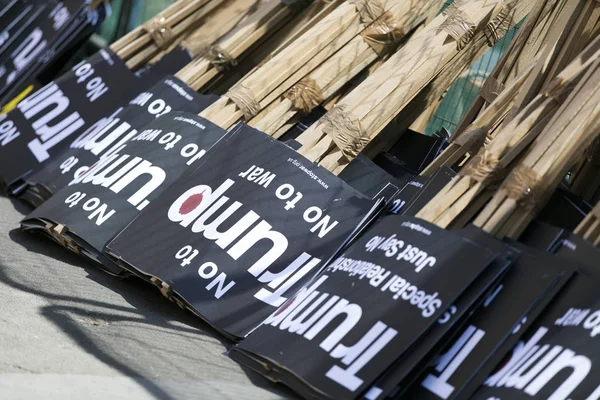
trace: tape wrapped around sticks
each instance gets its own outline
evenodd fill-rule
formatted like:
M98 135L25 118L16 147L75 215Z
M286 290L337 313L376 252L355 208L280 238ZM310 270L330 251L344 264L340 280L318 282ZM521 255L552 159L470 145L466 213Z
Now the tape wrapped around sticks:
M356 8L358 12L362 22L367 25L372 23L383 14L385 10L383 6L379 0L349 0L349 3L353 4Z
M387 51L403 37L404 37L404 30L399 26L391 13L385 12L381 17L376 20L364 30L361 34L364 39L373 49L379 55Z
M491 104L505 88L503 84L496 79L492 77L488 77L485 81L479 93L482 98L489 104Z
M70 250L79 255L80 253L79 247L77 245L73 240L65 235L70 231L67 227L61 224L54 226L48 223L45 227L46 231L52 236L64 247Z
M237 84L228 91L226 95L229 99L235 103L237 107L241 110L244 115L245 120L248 121L258 114L260 110L260 103L256 100L255 96L250 89L242 84Z
M544 194L546 189L542 183L542 179L539 174L529 167L521 165L516 167L504 183L503 188L509 198L513 199L518 205L526 210L530 211L534 209Z
M305 77L289 89L283 96L291 101L295 109L300 110L307 113L313 110L313 109L324 101L322 92L315 80L310 77Z
M484 32L486 38L489 46L493 46L507 34L512 25L516 3L516 0L511 0L505 3L504 1L500 2L500 10L486 25Z
M469 16L458 7L456 1L447 7L443 12L446 17L445 21L437 28L437 33L445 32L454 39L457 44L457 49L460 51L475 37L476 25L470 21Z
M212 46L208 51L206 57L211 63L214 67L221 71L225 71L229 70L237 65L237 60L230 54L225 50L218 46Z
M160 291L163 295L165 297L168 299L171 299L172 291L173 293L171 286L168 284L152 276L151 281L152 283L159 288Z
M172 31L170 27L165 24L165 18L158 19L154 19L147 22L141 28L150 35L152 39L159 48L162 49L166 48L171 42L174 36Z
M499 165L499 160L496 156L485 149L482 149L476 156L472 158L460 172L461 175L470 177L488 187L495 187L501 183L505 176L506 170Z
M357 156L369 143L369 138L362 128L359 119L353 115L351 111L346 111L346 105L337 105L321 118L321 122L323 125L322 131L331 138L346 158L351 160Z

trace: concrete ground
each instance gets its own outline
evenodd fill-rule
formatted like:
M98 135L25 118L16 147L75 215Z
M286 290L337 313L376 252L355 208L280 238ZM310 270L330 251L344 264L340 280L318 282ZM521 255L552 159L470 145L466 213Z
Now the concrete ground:
M0 196L0 398L4 400L125 399L129 400L164 399L277 399L292 397L291 393L235 363L224 354L229 344L222 341L206 324L164 299L156 289L138 279L120 280L107 275L44 237L18 231L19 221L29 208Z

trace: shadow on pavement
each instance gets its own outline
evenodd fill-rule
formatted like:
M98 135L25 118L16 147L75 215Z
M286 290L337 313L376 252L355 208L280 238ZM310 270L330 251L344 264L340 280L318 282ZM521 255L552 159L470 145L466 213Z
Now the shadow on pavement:
M87 274L86 278L115 292L123 298L132 308L111 304L101 301L69 295L66 289L53 291L42 286L19 282L10 277L4 268L0 268L0 281L14 288L47 299L50 304L42 308L42 315L60 329L85 351L126 376L140 379L135 379L145 390L157 399L177 400L158 384L152 381L152 377L118 357L116 357L98 343L73 316L77 316L91 325L118 322L130 322L143 325L141 329L159 328L163 331L167 329L169 335L192 336L202 336L218 340L223 346L223 353L234 344L222 337L210 326L190 313L181 309L166 299L151 285L138 278L119 279L104 273L89 262L66 250L42 235L35 235L15 229L8 233L10 238L28 251L47 256L69 265L83 268ZM241 368L254 385L286 398L295 398L294 394L281 385L275 385L260 375L246 367ZM190 360L192 364L202 368L205 360ZM140 342L141 347L151 347L162 343ZM164 355L164 368L170 368L168 361L168 351ZM102 311L91 311L83 307L94 307ZM126 337L129 342L137 338ZM67 270L64 277L69 275Z

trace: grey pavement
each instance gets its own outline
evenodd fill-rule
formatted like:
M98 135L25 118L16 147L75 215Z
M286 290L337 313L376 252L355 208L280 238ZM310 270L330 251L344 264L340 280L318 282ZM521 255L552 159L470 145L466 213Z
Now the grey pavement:
M19 222L29 208L15 201L0 196L0 400L125 399L129 400L164 399L279 399L292 397L290 392L235 363L224 354L230 344L221 340L216 333L200 320L164 299L156 289L138 279L121 280L107 275L44 237L18 230Z

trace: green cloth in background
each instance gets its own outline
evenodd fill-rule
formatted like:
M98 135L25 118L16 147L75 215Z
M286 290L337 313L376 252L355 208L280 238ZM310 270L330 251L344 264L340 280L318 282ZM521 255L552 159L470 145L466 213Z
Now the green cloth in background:
M142 24L167 7L177 0L112 0L111 3L112 12L111 16L104 21L98 33L108 44L118 39L117 32L119 24L119 20L123 17L127 18L127 30L130 31ZM123 10L129 10L129 16L122 16ZM124 5L130 6L132 7L124 7Z
M506 36L497 43L478 60L453 84L449 87L443 99L438 108L429 122L424 133L427 135L432 135L439 131L442 127L452 133L460 121L467 112L475 100L480 89L510 44L522 21L517 26L509 31Z
M159 12L166 8L170 5L176 1L174 0L133 0L134 4L133 11L130 20L129 25L129 29L131 30L147 21Z
M100 36L107 42L111 42L116 33L117 28L118 24L119 12L123 0L111 0L111 6L112 14L103 22L99 29L98 34Z

